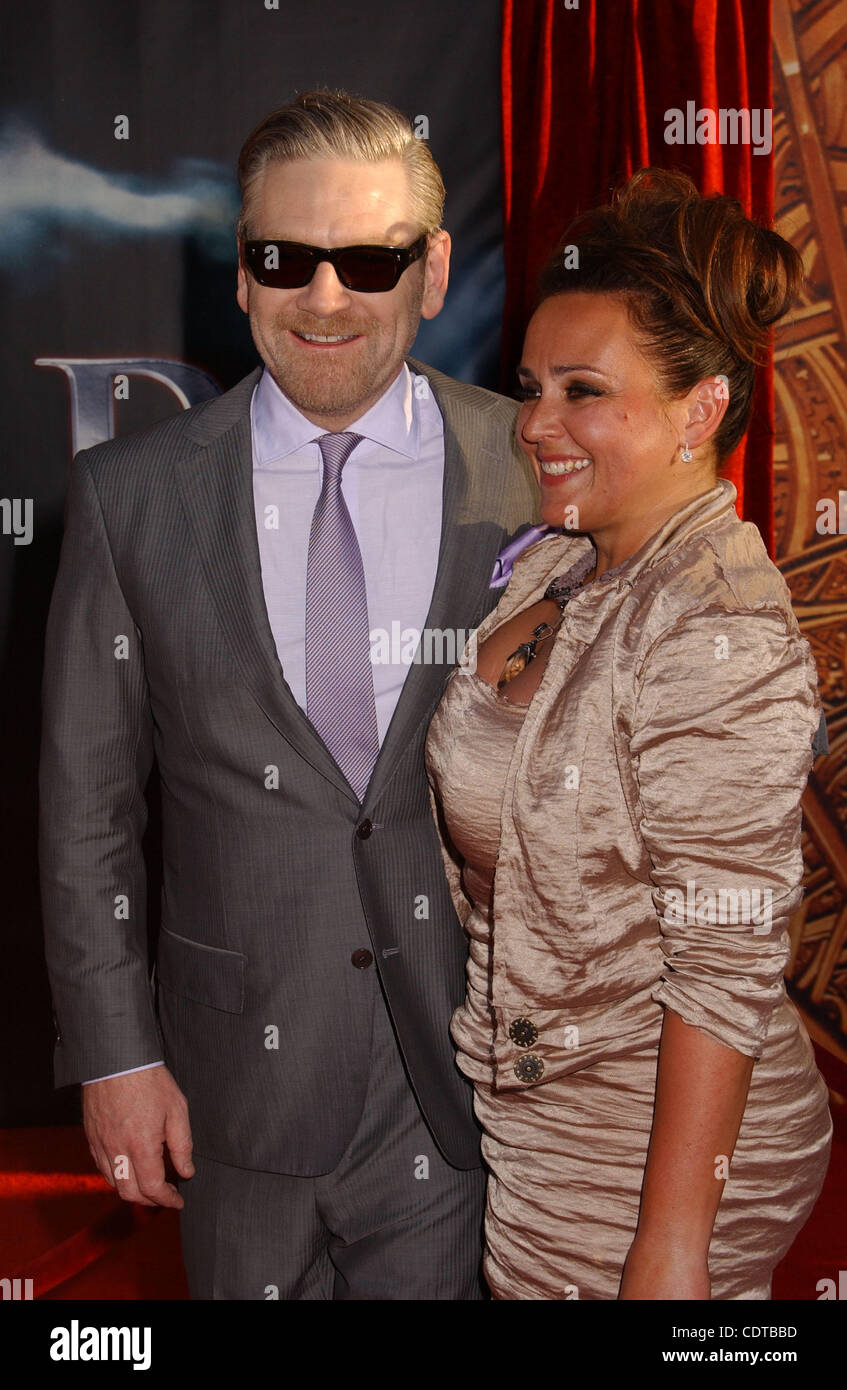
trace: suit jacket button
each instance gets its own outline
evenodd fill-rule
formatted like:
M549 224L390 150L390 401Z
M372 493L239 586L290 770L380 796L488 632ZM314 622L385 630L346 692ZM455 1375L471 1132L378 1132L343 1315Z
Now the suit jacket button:
M544 1072L544 1061L536 1054L530 1053L522 1056L514 1063L514 1071L519 1080L526 1082L533 1082L540 1079Z
M537 1028L532 1021L524 1017L516 1018L510 1025L508 1032L511 1040L519 1047L529 1047L535 1044L539 1036Z
M367 969L373 962L373 954L365 948L361 948L354 951L351 956L351 963L358 969Z
M364 839L368 838L372 832L373 826L370 819L366 819L356 828L356 833L359 838Z

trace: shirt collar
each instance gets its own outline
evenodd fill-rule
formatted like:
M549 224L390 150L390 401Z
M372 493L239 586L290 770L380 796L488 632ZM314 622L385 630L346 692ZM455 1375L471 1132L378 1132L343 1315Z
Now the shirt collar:
M718 478L714 488L680 507L634 554L603 574L599 583L612 588L615 581L632 585L642 571L695 532L725 515L733 514L737 492L735 487L728 479ZM515 574L519 572L528 579L537 575L539 583L563 576L593 547L590 537L558 532L542 538L515 558L514 565Z
M668 519L639 550L604 575L603 579L624 581L632 585L642 571L693 534L722 516L735 513L736 488L727 478L717 478L715 488L685 504Z
M590 634L602 619L607 596L617 593L625 586L633 587L638 576L651 564L655 563L698 530L735 513L736 488L728 479L719 478L714 489L687 503L671 516L638 551L591 583L569 607L569 625L577 636ZM530 545L514 559L513 579L500 601L481 622L476 635L477 641L482 642L493 627L501 623L514 612L541 598L554 578L565 581L595 550L588 535L557 531Z
M265 367L252 398L251 410L254 468L268 468L328 432L307 419L288 398ZM346 428L380 445L411 459L418 457L420 425L414 403L412 375L405 361L399 374L375 404Z

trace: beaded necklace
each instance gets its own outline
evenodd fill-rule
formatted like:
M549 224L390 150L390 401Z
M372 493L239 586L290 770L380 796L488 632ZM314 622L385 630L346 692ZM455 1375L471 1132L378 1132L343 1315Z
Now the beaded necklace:
M497 689L501 689L523 671L536 656L538 646L554 635L564 620L564 611L569 601L584 588L587 574L596 566L596 556L592 550L583 562L566 573L553 579L545 591L543 598L555 601L561 610L559 619L553 624L542 622L534 628L530 639L522 643L507 657ZM572 573L574 578L567 579Z

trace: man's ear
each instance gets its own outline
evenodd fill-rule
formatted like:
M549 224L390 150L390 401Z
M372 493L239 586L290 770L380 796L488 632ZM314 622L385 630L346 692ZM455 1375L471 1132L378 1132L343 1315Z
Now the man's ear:
M685 427L685 438L690 448L694 449L702 445L712 438L717 431L726 412L729 396L728 382L724 375L702 379L689 394L687 420Z
M249 312L248 281L248 277L243 260L243 250L242 243L237 241L238 253L237 292L236 296L239 306L245 314Z
M430 236L424 272L425 277L424 292L421 307L421 316L425 319L432 319L440 312L444 302L449 278L449 269L451 246L451 238L446 231L440 229Z

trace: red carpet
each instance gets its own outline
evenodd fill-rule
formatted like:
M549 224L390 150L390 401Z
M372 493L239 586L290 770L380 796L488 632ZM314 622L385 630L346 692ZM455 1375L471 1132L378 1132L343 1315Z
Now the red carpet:
M186 1299L188 1294L181 1262L178 1213L168 1210L123 1204L94 1168L82 1127L63 1127L0 1131L0 1276L32 1278L34 1298L49 1300L163 1300Z
M33 1279L33 1298L47 1300L186 1300L187 1290L181 1263L178 1216L174 1211L124 1205L95 1171L81 1127L0 1130L0 1278ZM838 1271L847 1269L847 1205L844 1201L844 1181L847 1165L847 1066L816 1046L818 1064L829 1085L835 1129L832 1159L823 1192L808 1222L774 1276L773 1300L815 1300L820 1296L816 1286L821 1279L838 1280Z

